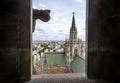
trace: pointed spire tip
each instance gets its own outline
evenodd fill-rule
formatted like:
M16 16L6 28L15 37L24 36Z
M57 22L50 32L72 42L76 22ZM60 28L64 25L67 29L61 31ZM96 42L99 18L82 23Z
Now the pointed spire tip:
M76 12L73 12L73 16L75 13Z

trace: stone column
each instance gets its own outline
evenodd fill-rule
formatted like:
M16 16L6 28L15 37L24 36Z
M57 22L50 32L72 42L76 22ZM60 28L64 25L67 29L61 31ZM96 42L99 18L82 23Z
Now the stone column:
M120 44L119 46L120 38L120 5L119 1L111 0L87 0L87 44L88 42L87 47L88 47L87 52L87 76L90 78L97 78L114 81L118 81L120 78L120 64L119 66L120 60L119 56L120 52Z
M31 39L31 5L31 1L29 0L0 0L0 83L6 83L6 81L22 79L20 80L30 80L31 74Z

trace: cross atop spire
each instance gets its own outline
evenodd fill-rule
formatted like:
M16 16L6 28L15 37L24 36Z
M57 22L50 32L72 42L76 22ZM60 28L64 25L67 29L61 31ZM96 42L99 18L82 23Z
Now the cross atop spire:
M75 13L76 12L73 12L73 16Z

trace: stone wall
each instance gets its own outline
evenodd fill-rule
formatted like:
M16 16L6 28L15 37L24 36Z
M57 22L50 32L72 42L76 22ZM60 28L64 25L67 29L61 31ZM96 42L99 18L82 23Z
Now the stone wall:
M31 16L31 1L29 0L0 0L0 83L3 83L5 81L21 79L22 80L29 80L31 75L30 64L31 66L31 61L30 57L31 51Z
M88 36L87 39L88 44L87 55L88 55L87 62L87 73L88 77L93 78L97 78L104 79L108 80L117 81L120 79L120 64L119 66L120 60L119 56L120 52L120 43L119 45L120 39L120 10L119 1L111 0L88 0L87 5L88 6L87 13L87 33L88 31L87 36Z

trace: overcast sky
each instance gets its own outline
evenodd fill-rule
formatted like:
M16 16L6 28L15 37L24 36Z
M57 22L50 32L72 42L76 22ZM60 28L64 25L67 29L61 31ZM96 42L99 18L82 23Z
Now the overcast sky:
M75 12L75 20L78 33L78 38L82 38L80 39L85 40L85 25L86 9L86 0L33 0L33 8L38 9L49 9L51 10L50 14L51 18L48 22L44 22L40 20L36 20L36 25L35 32L33 34L33 40L60 40L64 41L64 40L69 38L69 34L72 21L72 12Z

